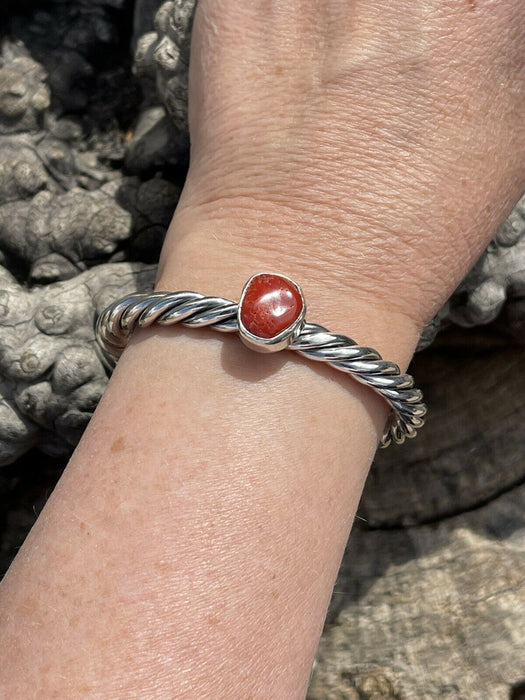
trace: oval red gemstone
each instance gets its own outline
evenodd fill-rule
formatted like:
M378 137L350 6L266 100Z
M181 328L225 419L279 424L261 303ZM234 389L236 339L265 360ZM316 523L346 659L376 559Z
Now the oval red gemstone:
M264 273L253 277L245 291L242 300L240 312L240 319L245 329L255 336L267 339L272 338L291 326L299 317L303 309L303 302L301 294L297 286L290 281L278 275Z

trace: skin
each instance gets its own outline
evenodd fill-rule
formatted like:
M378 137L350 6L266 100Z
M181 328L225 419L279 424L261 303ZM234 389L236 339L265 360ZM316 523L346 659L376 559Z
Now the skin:
M152 330L139 332L123 356L87 432L0 588L1 696L32 698L303 698L329 598L362 488L388 409L372 392L332 371L287 355L257 356L235 339L204 331ZM301 283L309 306L308 318L350 335L406 368L421 328L454 289L524 189L525 20L522 0L328 1L329 2L200 0L195 18L190 77L191 167L166 241L159 269L158 289L189 289L238 299L244 280L259 270L281 271Z

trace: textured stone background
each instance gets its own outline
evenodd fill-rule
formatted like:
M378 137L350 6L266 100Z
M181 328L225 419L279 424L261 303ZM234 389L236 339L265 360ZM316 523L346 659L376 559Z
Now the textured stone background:
M0 558L3 571L41 508L86 425L106 385L107 376L94 342L94 318L108 302L133 290L151 288L163 236L183 183L188 157L186 106L187 76L193 2L147 0L30 0L0 9L3 31L0 50L0 466ZM525 506L525 357L525 199L521 201L470 274L425 332L420 347L432 345L417 356L413 369L431 407L427 426L414 443L378 454L335 592L310 691L310 698L525 698Z

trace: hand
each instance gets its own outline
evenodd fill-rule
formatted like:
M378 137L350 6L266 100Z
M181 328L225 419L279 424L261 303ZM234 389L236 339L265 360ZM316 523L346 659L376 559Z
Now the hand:
M386 344L374 324L391 332L392 322L418 328L431 318L473 264L524 188L525 46L523 4L518 0L495 2L488 0L407 2L333 0L328 3L199 0L194 25L190 81L191 168L162 258L159 286L165 289L189 285L206 293L238 295L243 282L255 271L271 268L293 275L306 289L315 319L351 335L361 313L367 317L361 340Z

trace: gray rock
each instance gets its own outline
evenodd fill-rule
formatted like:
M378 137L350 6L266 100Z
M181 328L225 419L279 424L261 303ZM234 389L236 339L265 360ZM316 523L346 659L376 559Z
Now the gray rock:
M516 301L521 301L525 296L525 195L518 203L485 252L450 300L448 318L454 323L466 327L489 323L498 318L506 303L512 304ZM525 336L520 332L525 319L514 319L510 317L508 321L509 330L519 342L525 343Z
M135 55L135 71L150 87L149 100L154 103L160 97L175 127L182 131L188 130L187 112L187 95L191 32L195 3L184 0L171 0L162 4L155 15L155 30L142 35L138 40ZM150 90L154 84L155 92Z
M0 366L0 464L8 464L33 446L55 456L70 454L91 415L106 384L106 371L94 345L94 321L100 306L137 287L152 288L156 268L147 263L156 261L181 188L158 175L145 180L122 174L123 150L110 144L114 130L101 137L95 122L87 122L75 117L62 117L63 99L54 110L46 70L32 58L21 41L5 40L2 45L2 62L0 68L0 242ZM91 47L94 37L105 43L109 34L93 20L101 20L103 6L89 8L86 20L80 7L56 5L58 33L44 39L60 57L63 47L75 44L75 51ZM24 30L27 34L54 26L53 15L37 13Z
M133 28L133 37L132 48L135 52L138 39L145 34L153 31L155 16L159 8L163 4L164 0L136 0L134 5Z
M109 260L140 259L148 262L157 259L165 232L181 189L158 176L144 182L137 178L126 177L108 161L108 150L97 141L90 150L80 122L58 117L51 111L47 75L41 66L27 56L24 46L5 41L3 45L3 61L0 70L0 148L2 155L0 166L0 258L20 279L41 284L69 278L96 264Z
M144 100L137 127L128 148L127 166L135 169L168 164L186 164L189 146L187 111L187 95L191 32L195 3L184 0L178 0L162 3L144 2L137 5L136 14L139 22L149 24L154 8L158 7L154 17L154 26L136 39L134 70L142 85Z
M0 464L8 464L33 446L38 446L43 452L55 456L67 456L77 443L103 392L107 382L106 370L94 339L94 326L97 315L113 300L136 289L148 290L153 287L156 267L138 263L102 264L66 281L28 289L19 284L7 270L0 266Z
M113 171L106 171L95 163L90 174L87 153L80 154L66 143L40 135L16 135L0 137L4 158L0 167L0 248L5 264L31 283L44 283L72 277L87 268L118 256L136 259L140 250L143 259L151 260L158 256L164 235L180 191L178 187L161 178L141 182L138 178L125 178ZM93 189L84 188L87 180Z
M2 68L0 72L0 134L38 130L42 123L42 115L50 105L50 90L47 84L47 73L41 65L26 55L17 55L17 51L11 51L5 46L2 57Z
M52 0L29 15L18 15L12 9L9 31L11 38L30 48L32 57L43 64L48 74L55 107L62 110L76 110L86 108L89 102L88 89L94 85L94 78L99 66L101 52L110 61L119 42L119 31L112 18L112 10L123 6L123 0L109 0L90 2L63 2L59 0Z
M126 167L130 170L138 173L146 171L152 168L162 168L167 165L178 166L187 165L188 157L189 139L188 134L177 129L171 121L163 105L151 105L143 108L138 117L132 137L127 145L126 156Z

